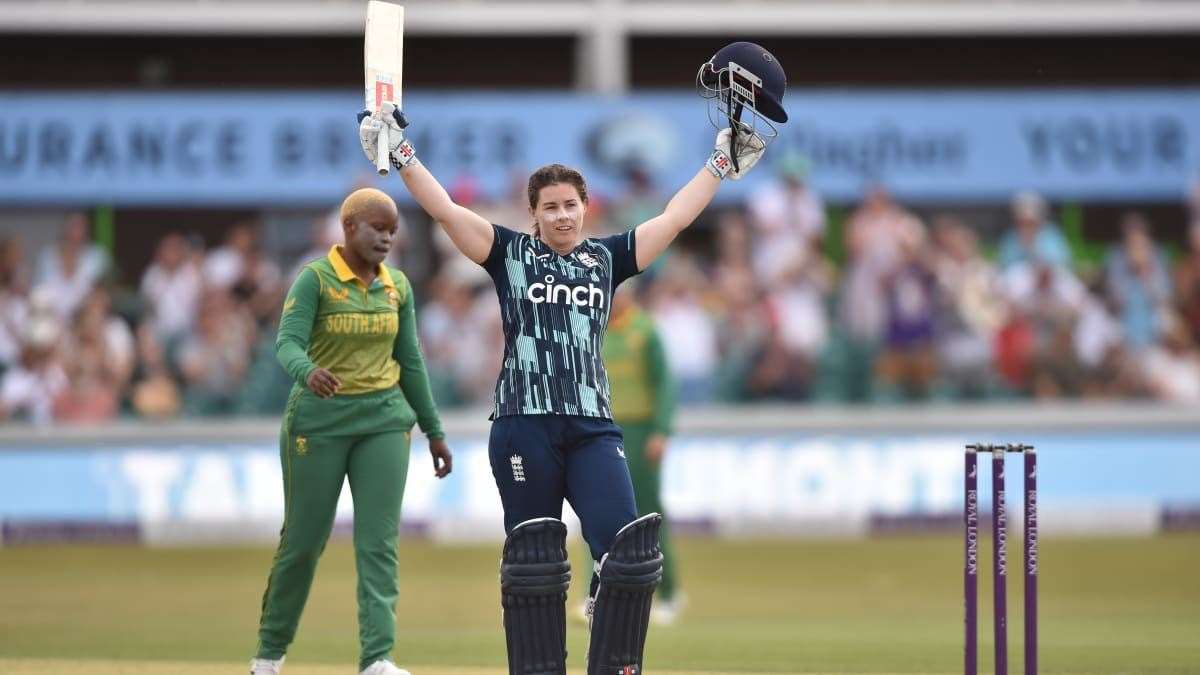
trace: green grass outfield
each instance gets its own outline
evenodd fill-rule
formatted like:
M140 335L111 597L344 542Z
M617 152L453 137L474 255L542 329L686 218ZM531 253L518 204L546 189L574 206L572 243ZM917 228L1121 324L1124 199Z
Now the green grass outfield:
M677 626L652 629L646 655L647 673L955 673L962 668L961 538L950 535L856 540L748 541L681 540L679 560L690 607ZM0 674L176 674L243 673L254 646L260 599L273 551L265 548L144 549L131 547L32 546L0 549ZM1195 574L1200 558L1200 534L1122 539L1043 539L1041 554L1041 661L1043 673L1194 673L1200 671L1200 586ZM440 546L406 539L401 545L401 592L396 659L419 675L503 675L504 655L497 587L498 546ZM347 542L334 541L325 554L286 672L290 675L353 673L356 660L356 621L353 559ZM991 668L990 538L983 538L980 581L981 673ZM1020 564L1014 558L1009 591L1010 671L1021 671L1022 625ZM568 627L572 673L583 673L584 629L576 623ZM572 585L573 605L585 584L581 574Z

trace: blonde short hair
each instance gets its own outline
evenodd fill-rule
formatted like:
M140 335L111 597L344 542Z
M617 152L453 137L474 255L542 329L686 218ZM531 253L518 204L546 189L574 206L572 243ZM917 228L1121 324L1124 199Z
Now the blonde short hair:
M383 210L394 213L398 213L397 207L393 199L386 193L376 188L367 187L356 190L346 197L340 208L340 219L343 224L346 220L355 221L368 213Z

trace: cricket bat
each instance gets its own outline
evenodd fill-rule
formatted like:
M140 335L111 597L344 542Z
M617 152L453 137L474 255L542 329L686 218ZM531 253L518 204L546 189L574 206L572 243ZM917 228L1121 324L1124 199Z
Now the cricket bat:
M401 105L401 96L403 52L404 10L403 6L380 0L368 0L364 40L365 94L366 109L376 113L385 102L391 102L399 109ZM376 164L379 175L384 176L389 173L389 149L388 126L383 126L378 137Z

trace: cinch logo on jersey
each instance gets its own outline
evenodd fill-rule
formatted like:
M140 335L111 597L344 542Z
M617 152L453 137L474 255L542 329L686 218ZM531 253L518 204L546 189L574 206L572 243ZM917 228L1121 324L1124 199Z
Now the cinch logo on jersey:
M591 307L605 308L606 297L602 288L591 283L585 285L573 286L565 284L557 283L551 274L544 277L545 283L537 282L529 285L526 294L527 299L537 304L545 303L566 304Z

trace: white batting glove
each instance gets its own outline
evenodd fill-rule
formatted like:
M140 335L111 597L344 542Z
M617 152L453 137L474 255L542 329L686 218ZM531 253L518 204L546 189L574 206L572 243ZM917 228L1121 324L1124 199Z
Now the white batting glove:
M722 179L727 177L733 180L739 180L757 163L765 151L765 141L756 133L739 133L737 137L737 152L738 168L735 172L731 158L730 143L731 131L728 127L720 131L716 137L715 148L706 163L706 168L715 176Z
M407 123L402 126L403 115L396 111L394 104L386 101L376 113L361 116L359 135L361 147L368 160L375 164L379 131L386 126L388 133L389 159L392 166L399 169L417 161L414 148L404 135L404 127Z

